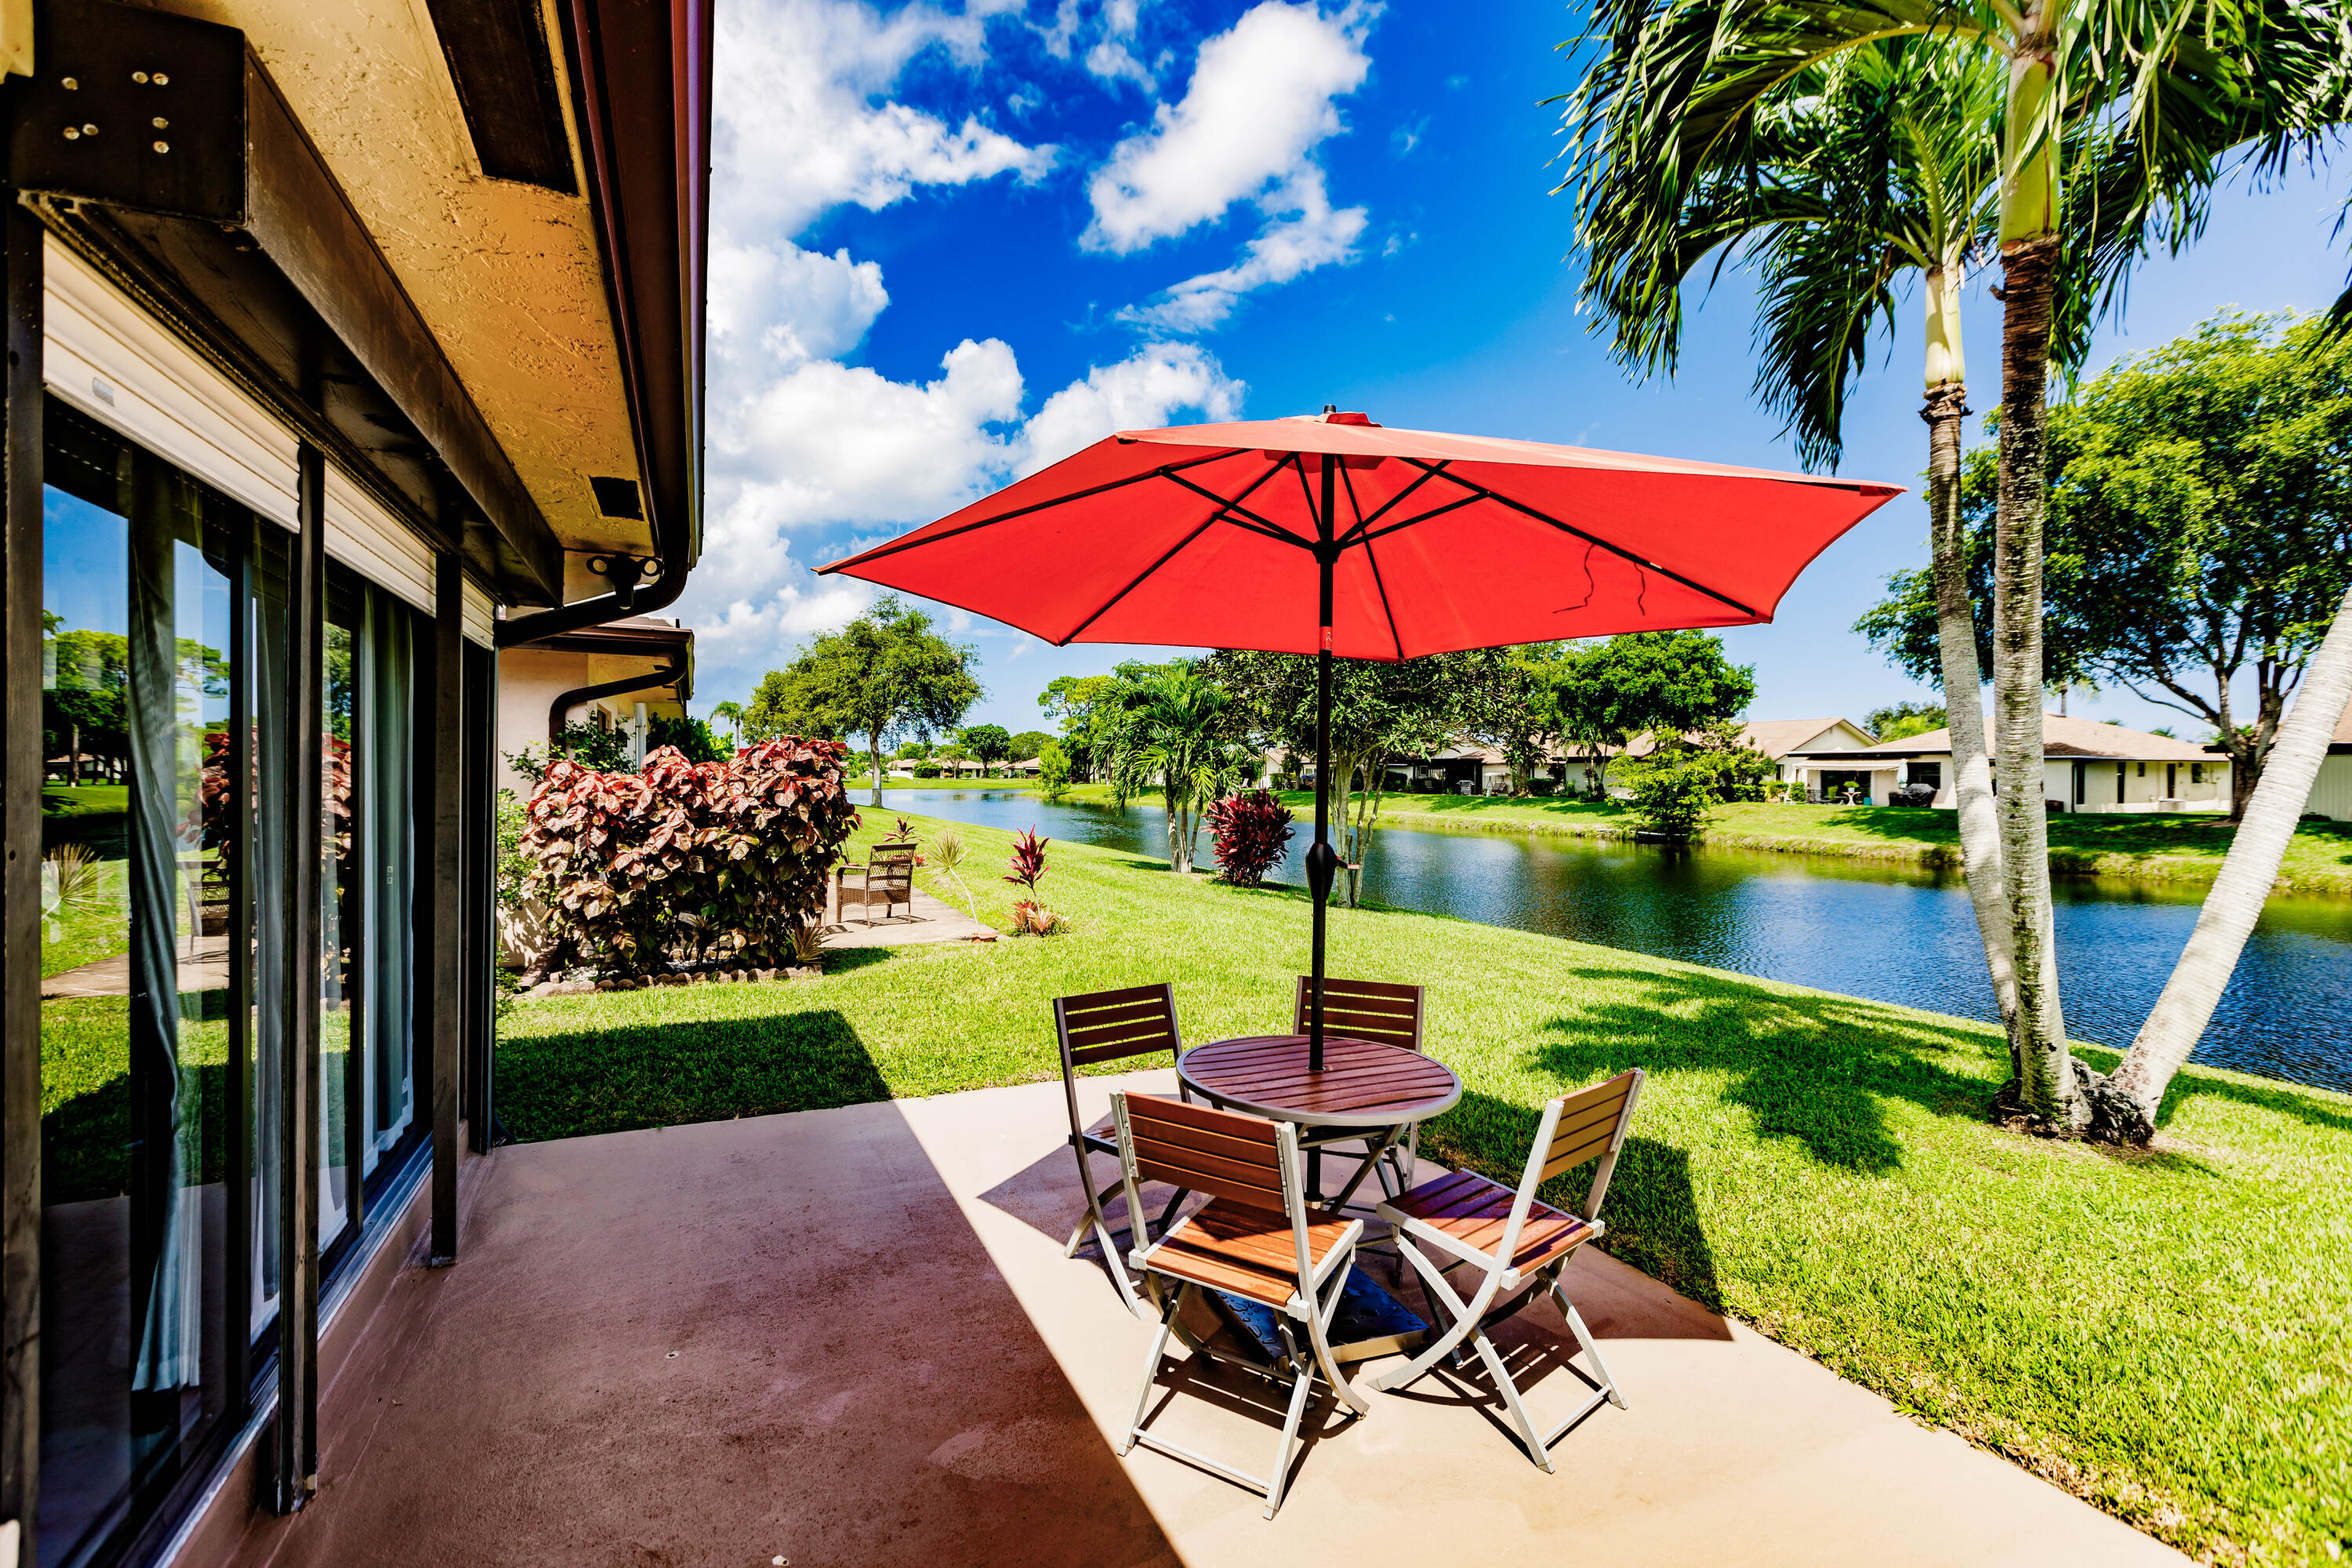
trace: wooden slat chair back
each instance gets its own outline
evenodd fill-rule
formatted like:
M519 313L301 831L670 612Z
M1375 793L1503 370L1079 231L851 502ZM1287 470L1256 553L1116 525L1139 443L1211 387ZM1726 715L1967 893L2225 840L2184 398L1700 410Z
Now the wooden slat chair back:
M1058 998L1052 1004L1069 1118L1071 1146L1076 1153L1088 1205L1066 1245L1066 1257L1074 1257L1091 1229L1100 1248L1105 1264L1130 1309L1147 1319L1152 1313L1129 1278L1104 1211L1104 1202L1120 1188L1118 1179L1097 1188L1089 1158L1092 1153L1118 1154L1109 1118L1089 1127L1081 1120L1076 1081L1077 1068L1168 1051L1171 1065L1181 1046L1171 984L1159 984ZM1167 1210L1171 1215L1186 1194L1181 1187Z
M1421 1277L1431 1300L1452 1321L1412 1362L1376 1379L1381 1389L1400 1387L1422 1375L1469 1340L1501 1393L1518 1439L1541 1468L1554 1470L1549 1447L1604 1399L1622 1408L1625 1402L1561 1279L1568 1262L1583 1245L1605 1233L1600 1214L1634 1114L1645 1073L1636 1068L1546 1105L1516 1191L1470 1172L1447 1173L1379 1205L1375 1213L1394 1226L1399 1250ZM1575 1412L1547 1433L1538 1428L1485 1330L1546 1294L1552 1296L1599 1378L1581 1373L1595 1391ZM1596 1164L1585 1195L1572 1213L1546 1205L1536 1196L1541 1186L1585 1164ZM1476 1281L1465 1298L1446 1277L1456 1269L1472 1270Z
M1139 1239L1129 1259L1141 1272L1159 1320L1121 1456L1139 1443L1209 1469L1265 1495L1265 1518L1273 1518L1283 1498L1305 1408L1318 1374L1357 1415L1370 1408L1341 1374L1327 1333L1345 1291L1364 1222L1308 1205L1302 1190L1297 1131L1294 1125L1156 1096L1115 1093L1113 1111L1129 1214L1141 1212L1140 1184L1155 1180L1210 1194L1211 1203L1167 1228L1156 1242ZM1204 1358L1211 1349L1179 1321L1185 1301L1202 1290L1218 1292L1273 1311L1276 1339L1264 1346L1263 1373L1289 1384L1290 1398L1274 1466L1262 1479L1146 1431L1143 1420L1171 1331Z
M1418 985L1325 977L1324 1004L1326 1036L1360 1038L1423 1053L1423 987ZM1418 1156L1418 1123L1410 1128L1402 1142L1381 1154L1376 1141L1366 1141L1367 1154L1381 1161L1376 1170L1384 1194L1394 1194L1411 1184ZM1306 1035L1310 1029L1313 993L1312 976L1297 977L1294 1032Z

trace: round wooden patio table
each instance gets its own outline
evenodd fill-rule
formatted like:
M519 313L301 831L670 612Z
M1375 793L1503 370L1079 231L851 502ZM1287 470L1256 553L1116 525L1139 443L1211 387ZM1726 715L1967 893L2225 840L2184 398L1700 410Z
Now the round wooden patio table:
M1393 1142L1410 1126L1451 1109L1463 1094L1459 1079L1443 1062L1402 1047L1326 1035L1324 1068L1318 1074L1308 1069L1309 1037L1304 1034L1239 1037L1206 1043L1181 1055L1176 1065L1181 1081L1210 1104L1297 1124L1326 1142L1365 1137ZM1309 1147L1308 1196L1319 1203L1319 1147ZM1343 1205L1373 1166L1369 1161L1334 1201Z

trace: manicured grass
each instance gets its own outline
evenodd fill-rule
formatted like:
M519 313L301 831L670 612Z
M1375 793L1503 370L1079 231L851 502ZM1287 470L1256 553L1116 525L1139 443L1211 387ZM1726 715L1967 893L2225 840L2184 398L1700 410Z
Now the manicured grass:
M1908 860L1957 868L1960 862L1955 814L1930 809L1738 803L1723 805L1700 842L1723 847ZM2225 820L2203 814L2067 815L2049 818L2052 869L2059 875L2096 875L2209 882L2217 875L2235 831ZM1384 795L1381 821L1398 826L1550 831L1582 837L1624 837L1634 831L1633 815L1622 803L1544 798L1524 800L1428 795ZM2280 885L2294 891L2352 894L2352 823L2302 823L2281 866ZM1313 793L1295 790L1280 796L1300 817L1312 817ZM1098 805L1110 799L1104 785L1074 785L1072 799Z
M2168 1098L2161 1148L2132 1157L2021 1139L1983 1120L2007 1064L1999 1037L1972 1023L1440 916L1371 909L1332 911L1332 971L1430 985L1429 1047L1463 1075L1465 1100L1424 1133L1425 1152L1514 1178L1544 1099L1638 1064L1654 1074L1608 1205L1608 1250L1694 1296L2188 1551L2219 1561L2324 1563L2352 1524L2352 1098L2192 1068ZM1074 924L1058 938L842 953L824 978L759 985L701 985L518 1003L499 1046L500 1112L510 1134L529 1140L1049 1079L1056 1069L1047 1002L1061 994L1171 979L1188 1040L1284 1027L1308 937L1301 894L1231 889L1116 851L1056 843L1043 892ZM926 820L925 845L950 827L973 851L967 879L985 918L1003 927L1015 890L998 879L1009 834Z

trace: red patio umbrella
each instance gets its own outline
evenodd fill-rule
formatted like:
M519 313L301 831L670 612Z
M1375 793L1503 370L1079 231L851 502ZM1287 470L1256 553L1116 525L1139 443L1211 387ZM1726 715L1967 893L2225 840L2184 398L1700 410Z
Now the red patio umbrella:
M1075 641L1228 647L1319 655L1316 835L1306 861L1313 904L1310 1065L1322 1065L1325 910L1338 859L1328 840L1328 719L1331 657L1392 661L1443 651L1637 631L1721 626L1769 621L1790 583L1831 542L1897 493L1900 487L1496 438L1384 428L1360 414L1327 410L1322 416L1121 432L899 539L823 567L984 615L1060 646Z

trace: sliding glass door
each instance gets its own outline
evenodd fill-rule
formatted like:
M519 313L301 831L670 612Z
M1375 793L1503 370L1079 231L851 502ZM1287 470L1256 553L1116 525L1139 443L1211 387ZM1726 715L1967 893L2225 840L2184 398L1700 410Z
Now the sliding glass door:
M187 1500L268 1385L281 1282L295 1247L313 1244L330 1271L367 1222L369 1198L402 1173L424 1142L412 998L415 989L421 707L432 686L417 666L431 646L415 608L380 586L331 566L321 755L293 755L294 534L54 400L46 412L42 1070L41 1563L51 1568L114 1563ZM279 1206L291 1052L313 1053L320 1086L317 1235L290 1237ZM321 842L294 843L295 793L311 769L327 802ZM299 984L320 994L320 1038L298 1039L289 1005ZM318 972L292 973L297 921L322 927ZM320 908L293 906L298 856L320 858Z

